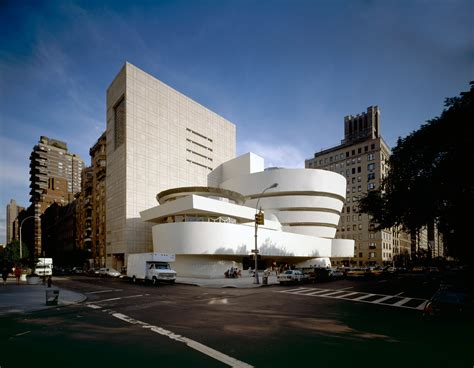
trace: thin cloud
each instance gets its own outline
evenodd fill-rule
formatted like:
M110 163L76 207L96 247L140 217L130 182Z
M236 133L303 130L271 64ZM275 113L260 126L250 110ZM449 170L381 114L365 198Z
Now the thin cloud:
M279 144L265 143L253 141L244 141L238 145L238 151L240 155L247 152L252 152L264 158L265 160L265 167L304 168L305 155L299 148L289 144Z

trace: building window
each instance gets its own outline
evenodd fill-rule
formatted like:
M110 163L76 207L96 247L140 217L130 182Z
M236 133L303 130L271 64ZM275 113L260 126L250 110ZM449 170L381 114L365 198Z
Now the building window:
M357 173L361 173L361 166L358 166L357 169Z
M369 183L368 186L368 190L372 190L375 189L375 184L373 183Z
M369 153L367 156L367 160L370 161L374 160L374 153Z
M375 173L369 173L368 176L368 180L374 180L375 178Z
M368 146L365 146L364 148L364 152L368 152Z
M126 113L125 106L126 108L125 99L123 95L114 107L114 149L116 149L122 145L125 140L125 133Z
M356 168L352 168L352 174L355 174L356 172Z
M373 163L369 163L367 167L368 167L368 171L373 171L375 168L375 164Z
M361 148L358 148L358 154L362 153L361 152Z
M375 144L371 144L371 150L375 150Z
M359 252L359 258L362 258L363 257L363 253L361 252Z

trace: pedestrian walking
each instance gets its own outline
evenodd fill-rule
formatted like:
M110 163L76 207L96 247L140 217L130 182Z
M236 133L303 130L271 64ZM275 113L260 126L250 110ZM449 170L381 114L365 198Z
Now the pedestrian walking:
M7 285L6 284L8 277L8 276L10 272L7 266L4 266L2 270L2 273L3 285Z
M15 275L17 283L18 284L20 283L20 279L22 272L21 268L17 266L15 269Z

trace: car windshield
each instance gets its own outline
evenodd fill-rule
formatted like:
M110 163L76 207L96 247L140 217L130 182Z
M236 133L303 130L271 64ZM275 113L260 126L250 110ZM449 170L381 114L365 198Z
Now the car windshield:
M455 304L458 303L462 303L464 298L464 294L447 291L437 293L433 298L434 301L438 302L447 303L451 303Z

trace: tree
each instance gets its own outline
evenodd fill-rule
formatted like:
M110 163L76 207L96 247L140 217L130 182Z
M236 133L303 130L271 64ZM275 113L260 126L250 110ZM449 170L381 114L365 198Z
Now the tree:
M20 259L19 244L19 240L15 240L6 246L1 254L1 263L6 264L10 266L17 265L27 265L29 253L28 248L25 244L22 244L22 259Z
M474 82L470 82L470 91L460 93L460 97L446 98L445 108L440 116L431 120L404 138L399 138L389 160L390 170L379 190L371 191L360 199L359 210L372 216L372 221L378 229L400 226L407 231L417 231L424 226L435 223L442 234L448 253L465 262L473 263L473 250L470 232L470 216L464 215L474 208L474 186L468 176L470 169L469 164L474 162L474 109L473 104Z

